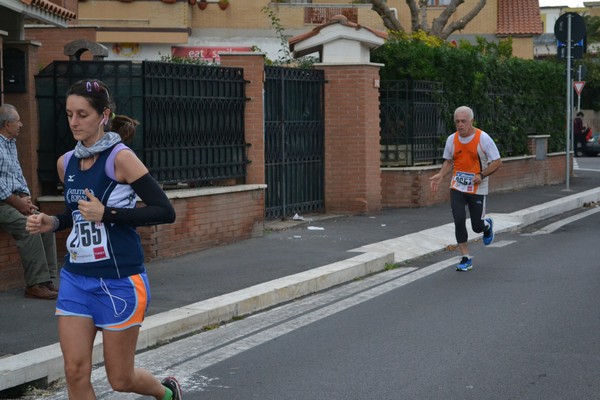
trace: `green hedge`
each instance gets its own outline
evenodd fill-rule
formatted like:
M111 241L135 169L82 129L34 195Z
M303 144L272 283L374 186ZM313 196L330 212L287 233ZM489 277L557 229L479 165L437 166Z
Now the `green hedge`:
M381 80L401 80L406 79L440 81L444 87L444 100L448 107L446 122L449 132L454 131L453 110L460 105L468 105L475 110L476 126L486 131L494 138L503 156L513 156L527 154L527 134L550 134L549 152L565 151L565 66L553 61L525 60L511 56L512 44L510 39L493 44L479 38L476 45L462 42L455 46L422 34L393 37L386 44L373 52L372 61L384 64L381 73Z

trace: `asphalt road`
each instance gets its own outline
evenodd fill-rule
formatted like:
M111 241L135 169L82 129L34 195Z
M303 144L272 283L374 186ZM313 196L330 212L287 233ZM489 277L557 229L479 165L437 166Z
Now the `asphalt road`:
M138 364L152 370L159 376L173 374L179 378L185 389L184 399L326 399L330 400L415 399L593 399L600 393L599 357L600 305L600 267L597 255L600 225L600 208L588 208L544 221L519 232L498 235L493 246L473 248L475 269L463 274L454 270L456 254L444 252L356 282L145 352L137 357ZM135 395L112 394L101 367L92 374L99 399L137 399ZM64 399L64 388L57 386L59 394L36 398Z

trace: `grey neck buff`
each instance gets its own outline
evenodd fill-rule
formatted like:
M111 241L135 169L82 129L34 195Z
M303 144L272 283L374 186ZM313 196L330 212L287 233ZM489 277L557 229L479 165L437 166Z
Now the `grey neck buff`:
M105 150L120 142L121 142L121 137L117 133L113 132L107 132L100 140L95 143L90 147L87 147L80 141L77 142L74 152L74 155L78 158L88 158Z

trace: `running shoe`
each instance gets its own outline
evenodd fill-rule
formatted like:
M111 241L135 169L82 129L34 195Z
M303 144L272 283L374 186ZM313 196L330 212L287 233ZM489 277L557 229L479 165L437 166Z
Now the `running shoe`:
M483 242L485 246L490 245L493 241L494 240L493 221L491 218L486 218L485 221L489 223L489 228L486 230L484 230L483 237Z
M173 395L172 400L181 400L182 398L182 394L179 382L173 377L166 377L161 381L162 385L168 388L172 391Z
M457 265L456 270L459 271L468 271L472 269L473 267L472 259L468 257L464 256L461 259L460 263Z

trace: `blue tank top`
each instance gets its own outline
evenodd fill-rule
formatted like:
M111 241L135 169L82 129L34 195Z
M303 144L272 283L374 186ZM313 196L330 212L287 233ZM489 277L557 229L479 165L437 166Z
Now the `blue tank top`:
M132 208L136 206L136 195L130 185L117 182L114 176L114 158L117 152L128 148L122 144L118 144L98 154L97 160L90 169L84 171L80 170L80 159L74 156L72 151L65 154L64 196L67 207L71 210L73 219L73 228L67 240L67 252L64 268L73 273L89 276L108 278L121 278L145 272L143 251L140 238L135 229L129 225L86 221L81 215L78 209L78 200L87 198L84 192L88 188L106 207Z

